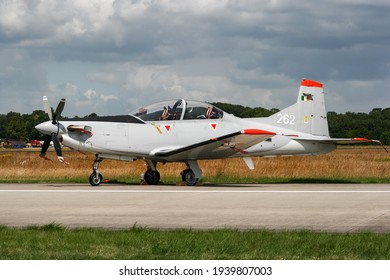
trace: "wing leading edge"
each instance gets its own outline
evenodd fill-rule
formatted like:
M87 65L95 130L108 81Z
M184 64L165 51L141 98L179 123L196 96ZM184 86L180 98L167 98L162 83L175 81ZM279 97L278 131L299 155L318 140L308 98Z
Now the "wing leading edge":
M213 138L187 146L174 149L160 149L154 152L151 156L168 158L181 160L181 158L192 159L207 159L224 158L229 157L237 153L247 154L246 149L254 145L273 137L276 133L268 131L256 129L247 129Z

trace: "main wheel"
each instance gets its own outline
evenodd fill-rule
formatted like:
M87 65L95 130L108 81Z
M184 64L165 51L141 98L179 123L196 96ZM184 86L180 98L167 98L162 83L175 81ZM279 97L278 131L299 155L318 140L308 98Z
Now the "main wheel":
M156 170L149 169L145 172L144 177L144 179L147 184L151 185L155 185L159 183L160 179L160 173Z
M94 172L90 175L89 179L89 183L92 185L90 186L99 186L101 183L103 179L102 175L99 173Z
M195 174L192 169L187 169L182 172L182 180L189 186L194 186L198 182L198 178L195 177Z

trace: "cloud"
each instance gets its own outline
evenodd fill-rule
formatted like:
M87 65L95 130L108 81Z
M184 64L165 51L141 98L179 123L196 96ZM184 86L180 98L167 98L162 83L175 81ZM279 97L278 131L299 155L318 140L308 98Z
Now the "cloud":
M113 95L107 95L101 94L99 98L103 101L106 102L113 100L118 100L118 97Z
M124 103L116 97L118 96L102 93L94 89L88 89L84 91L75 84L67 83L57 85L50 85L48 94L50 103L53 108L57 107L57 103L62 98L66 98L66 104L63 112L64 116L76 116L74 115L83 116L88 115L91 113L97 113L100 115L108 115L113 113L117 107L121 109L118 114L126 113L130 109L120 103ZM36 109L41 109L41 104ZM41 97L39 102L41 103Z
M84 95L85 97L90 100L90 99L95 98L97 94L95 90L89 89L84 93Z
M130 109L167 98L185 98L236 103L245 105L283 108L295 101L300 78L317 79L336 90L329 101L335 111L372 110L371 106L386 106L384 89L389 87L390 61L389 45L390 5L386 0L365 1L333 0L318 2L275 0L196 0L192 1L172 0L101 0L85 1L69 0L65 1L45 0L2 0L0 6L0 96L4 101L0 106L1 114L16 109L26 112L32 108L17 101L24 98L33 102L43 94L68 95L80 104L69 110L69 114L82 114L76 110L100 111L107 113ZM366 102L363 96L368 93L372 96L372 102ZM77 95L71 91L72 86L76 87ZM355 94L363 97L356 100ZM337 96L338 103L331 99ZM355 86L364 83L364 87ZM384 86L380 91L378 85Z

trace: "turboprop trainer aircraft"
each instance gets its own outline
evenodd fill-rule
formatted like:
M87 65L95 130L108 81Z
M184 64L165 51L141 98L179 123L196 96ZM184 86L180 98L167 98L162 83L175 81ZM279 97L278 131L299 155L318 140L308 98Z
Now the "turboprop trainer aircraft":
M58 157L61 162L65 162L62 154L60 142L65 146L81 152L90 152L96 155L89 181L92 186L98 186L102 181L102 175L99 170L99 165L103 159L110 159L126 161L144 160L148 166L143 179L149 184L159 184L160 175L157 169L157 163L184 162L187 168L181 172L182 180L188 185L195 185L202 176L202 171L199 167L198 160L242 157L249 169L255 169L251 156L305 155L316 155L326 153L335 149L337 144L364 142L380 142L363 138L330 138L324 99L323 84L312 80L302 80L297 100L295 104L267 118L239 118L227 113L208 103L181 99L161 102L140 108L128 115L99 117L59 121L66 99L61 100L53 114L47 98L43 97L43 107L51 120L36 126L36 129L46 135L40 156L47 159L46 152L52 140Z

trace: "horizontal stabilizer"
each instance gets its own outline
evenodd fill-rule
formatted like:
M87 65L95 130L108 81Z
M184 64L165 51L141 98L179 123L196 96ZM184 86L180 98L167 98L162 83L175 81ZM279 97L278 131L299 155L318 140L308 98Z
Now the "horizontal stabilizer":
M330 141L331 141L335 144L341 144L339 145L348 144L367 143L379 143L381 142L377 140L373 140L365 138L331 138Z
M307 138L303 138L295 137L297 138L292 138L299 141L317 141L321 143L331 143L337 145L360 144L358 143L374 143L379 144L383 147L386 152L388 152L388 151L381 141L365 138L356 137L354 138Z
M332 141L333 139L333 143L336 144L343 145L348 144L367 143L376 143L381 145L386 152L388 152L388 151L381 141L364 138L331 138Z

